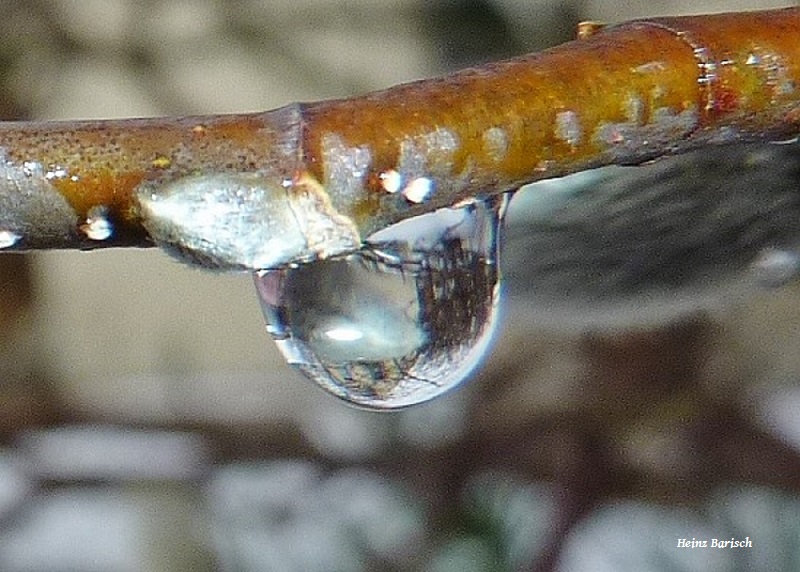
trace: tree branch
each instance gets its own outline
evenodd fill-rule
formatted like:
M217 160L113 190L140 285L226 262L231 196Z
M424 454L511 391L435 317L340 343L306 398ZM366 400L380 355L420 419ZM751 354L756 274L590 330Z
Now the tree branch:
M636 21L612 27L584 26L581 39L544 52L349 99L289 106L275 111L252 115L58 123L11 123L0 125L0 246L8 250L161 245L203 266L227 269L271 268L349 252L371 233L399 220L487 195L510 191L530 182L609 164L631 164L708 145L793 138L800 132L800 8L784 10Z

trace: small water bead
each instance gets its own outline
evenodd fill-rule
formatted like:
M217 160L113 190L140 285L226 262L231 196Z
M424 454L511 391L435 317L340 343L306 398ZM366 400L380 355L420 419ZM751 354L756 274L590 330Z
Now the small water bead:
M379 409L404 407L430 400L460 384L485 356L495 324L500 288L497 261L500 226L507 199L501 197L455 209L444 209L400 223L370 236L363 250L343 258L324 260L290 269L257 273L255 281L269 330L288 362L332 394L358 405Z
M104 206L95 206L89 209L85 223L81 225L81 229L89 239L99 241L105 240L111 237L114 230L113 225L108 218L108 208Z
M14 246L22 237L18 234L12 231L3 229L4 230L0 230L0 249L5 249Z
M428 199L432 192L434 183L429 177L419 177L410 181L403 191L403 194L407 200L413 203L421 203Z

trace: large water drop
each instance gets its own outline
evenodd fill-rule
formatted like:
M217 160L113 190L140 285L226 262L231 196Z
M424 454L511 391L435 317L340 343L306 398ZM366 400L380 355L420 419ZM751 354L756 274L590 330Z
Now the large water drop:
M393 225L369 237L363 250L346 257L326 260L278 271L258 272L255 283L270 332L287 361L325 389L343 399L365 407L383 409L404 407L430 400L460 384L481 361L492 337L501 289L497 264L500 228L507 198L500 197L454 209L444 209Z

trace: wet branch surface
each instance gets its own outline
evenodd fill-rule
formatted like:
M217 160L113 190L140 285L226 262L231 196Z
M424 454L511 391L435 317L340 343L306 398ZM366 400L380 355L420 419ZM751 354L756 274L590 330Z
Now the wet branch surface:
M272 221L273 203L286 199L301 217L306 246L269 261L276 266L345 253L368 234L403 219L467 200L517 189L523 184L609 164L633 164L710 145L793 138L800 130L800 8L773 11L644 20L585 31L581 39L546 51L348 99L290 106L276 111L250 115L56 123L8 123L0 126L4 155L0 164L0 229L6 250L160 245L188 253L194 261L207 260L220 229L233 230L231 241L259 240L282 231ZM194 195L179 205L189 211L154 214L142 204L174 192L174 185L189 186ZM261 179L250 199L223 187L240 174L254 174ZM236 251L222 256L219 267L253 269L253 262ZM211 190L198 197L198 187L210 180L229 195ZM198 220L216 219L200 229ZM265 201L256 210L248 202Z

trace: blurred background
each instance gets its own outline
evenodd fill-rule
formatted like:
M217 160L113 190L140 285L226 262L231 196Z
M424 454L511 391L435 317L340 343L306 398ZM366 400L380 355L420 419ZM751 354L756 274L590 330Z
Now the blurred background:
M180 265L155 250L0 256L0 570L18 572L459 570L800 570L800 351L800 288L790 285L696 311L671 314L628 328L559 328L536 321L523 289L514 286L494 352L472 382L443 398L401 413L379 414L356 410L325 394L285 365L267 335L250 276L209 274ZM350 95L546 47L571 39L578 20L619 21L638 17L787 6L796 2L723 1L381 0L0 0L0 111L3 119L64 119L260 111L289 103ZM745 538L755 543L751 550L677 550L678 538ZM508 264L526 264L519 255Z

